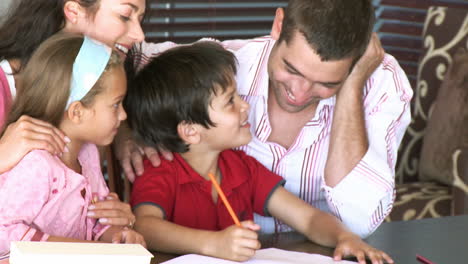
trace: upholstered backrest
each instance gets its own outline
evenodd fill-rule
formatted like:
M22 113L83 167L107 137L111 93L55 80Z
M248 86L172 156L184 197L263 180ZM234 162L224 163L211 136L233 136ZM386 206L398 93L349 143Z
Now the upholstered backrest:
M429 7L424 26L423 37L423 52L418 67L417 84L414 88L414 93L412 109L412 122L409 127L401 145L399 155L399 163L397 169L397 182L402 182L415 181L419 180L419 165L423 138L426 133L427 123L436 97L442 82L447 71L453 60L453 56L460 47L468 48L468 25L467 10L442 7Z

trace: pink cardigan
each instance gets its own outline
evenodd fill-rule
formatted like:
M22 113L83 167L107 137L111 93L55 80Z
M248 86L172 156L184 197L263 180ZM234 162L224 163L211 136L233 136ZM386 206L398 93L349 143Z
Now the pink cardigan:
M11 241L45 241L50 236L57 236L88 240L97 240L108 227L100 224L95 220L87 217L88 207L94 197L104 198L109 192L101 172L97 147L92 144L84 144L79 155L79 161L82 166L82 174L77 173L66 166L58 157L54 156L43 150L35 150L26 155L12 170L0 175L0 260L8 256Z

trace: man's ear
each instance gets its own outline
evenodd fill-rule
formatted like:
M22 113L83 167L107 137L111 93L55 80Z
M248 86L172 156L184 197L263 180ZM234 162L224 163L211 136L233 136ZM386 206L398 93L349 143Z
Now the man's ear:
M284 16L284 9L282 8L277 8L276 11L275 16L270 34L274 40L278 40L281 33Z
M84 9L77 1L71 0L73 1L67 1L64 6L63 9L66 21L68 21L73 24L75 24L78 22L79 18L85 17L86 14Z
M197 144L201 142L200 126L196 124L193 124L185 122L182 122L178 124L177 129L179 137L188 144L192 145L193 144Z
M83 120L85 108L84 107L80 101L76 101L72 103L66 111L66 117L72 122L76 124L78 124L82 122Z

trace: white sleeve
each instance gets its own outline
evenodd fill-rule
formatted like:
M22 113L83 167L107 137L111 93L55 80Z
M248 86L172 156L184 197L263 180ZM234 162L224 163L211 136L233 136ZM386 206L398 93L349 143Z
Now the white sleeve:
M391 211L395 195L395 170L398 148L411 119L410 102L413 92L405 74L394 58L390 55L386 55L383 62L367 82L365 89L364 107L366 127L369 141L369 149L357 166L334 188L324 186L328 204L331 210L349 229L362 237L367 237L377 228Z

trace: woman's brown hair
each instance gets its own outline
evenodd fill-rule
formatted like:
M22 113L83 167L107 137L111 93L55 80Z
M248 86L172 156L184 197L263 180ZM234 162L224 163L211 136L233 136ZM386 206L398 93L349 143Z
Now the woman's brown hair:
M23 69L31 57L33 53L39 46L44 41L64 28L65 24L65 16L63 11L65 3L69 1L76 1L87 10L90 17L94 17L100 6L100 0L20 0L18 1L14 0L11 5L12 6L6 16L6 20L0 26L0 60L5 59L9 60L14 59L19 59L21 63L20 68L14 73L17 73Z
M65 33L60 33L53 36L42 44L33 55L22 73L21 86L14 101L6 123L4 127L16 121L23 115L27 115L50 123L55 126L58 126L64 115L68 99L70 95L70 87L74 62L83 42L84 36ZM93 104L93 98L103 90L102 84L102 80L106 73L103 73L98 81L88 93L81 101L86 106ZM120 58L114 51L106 67L106 72L111 68L122 65Z

